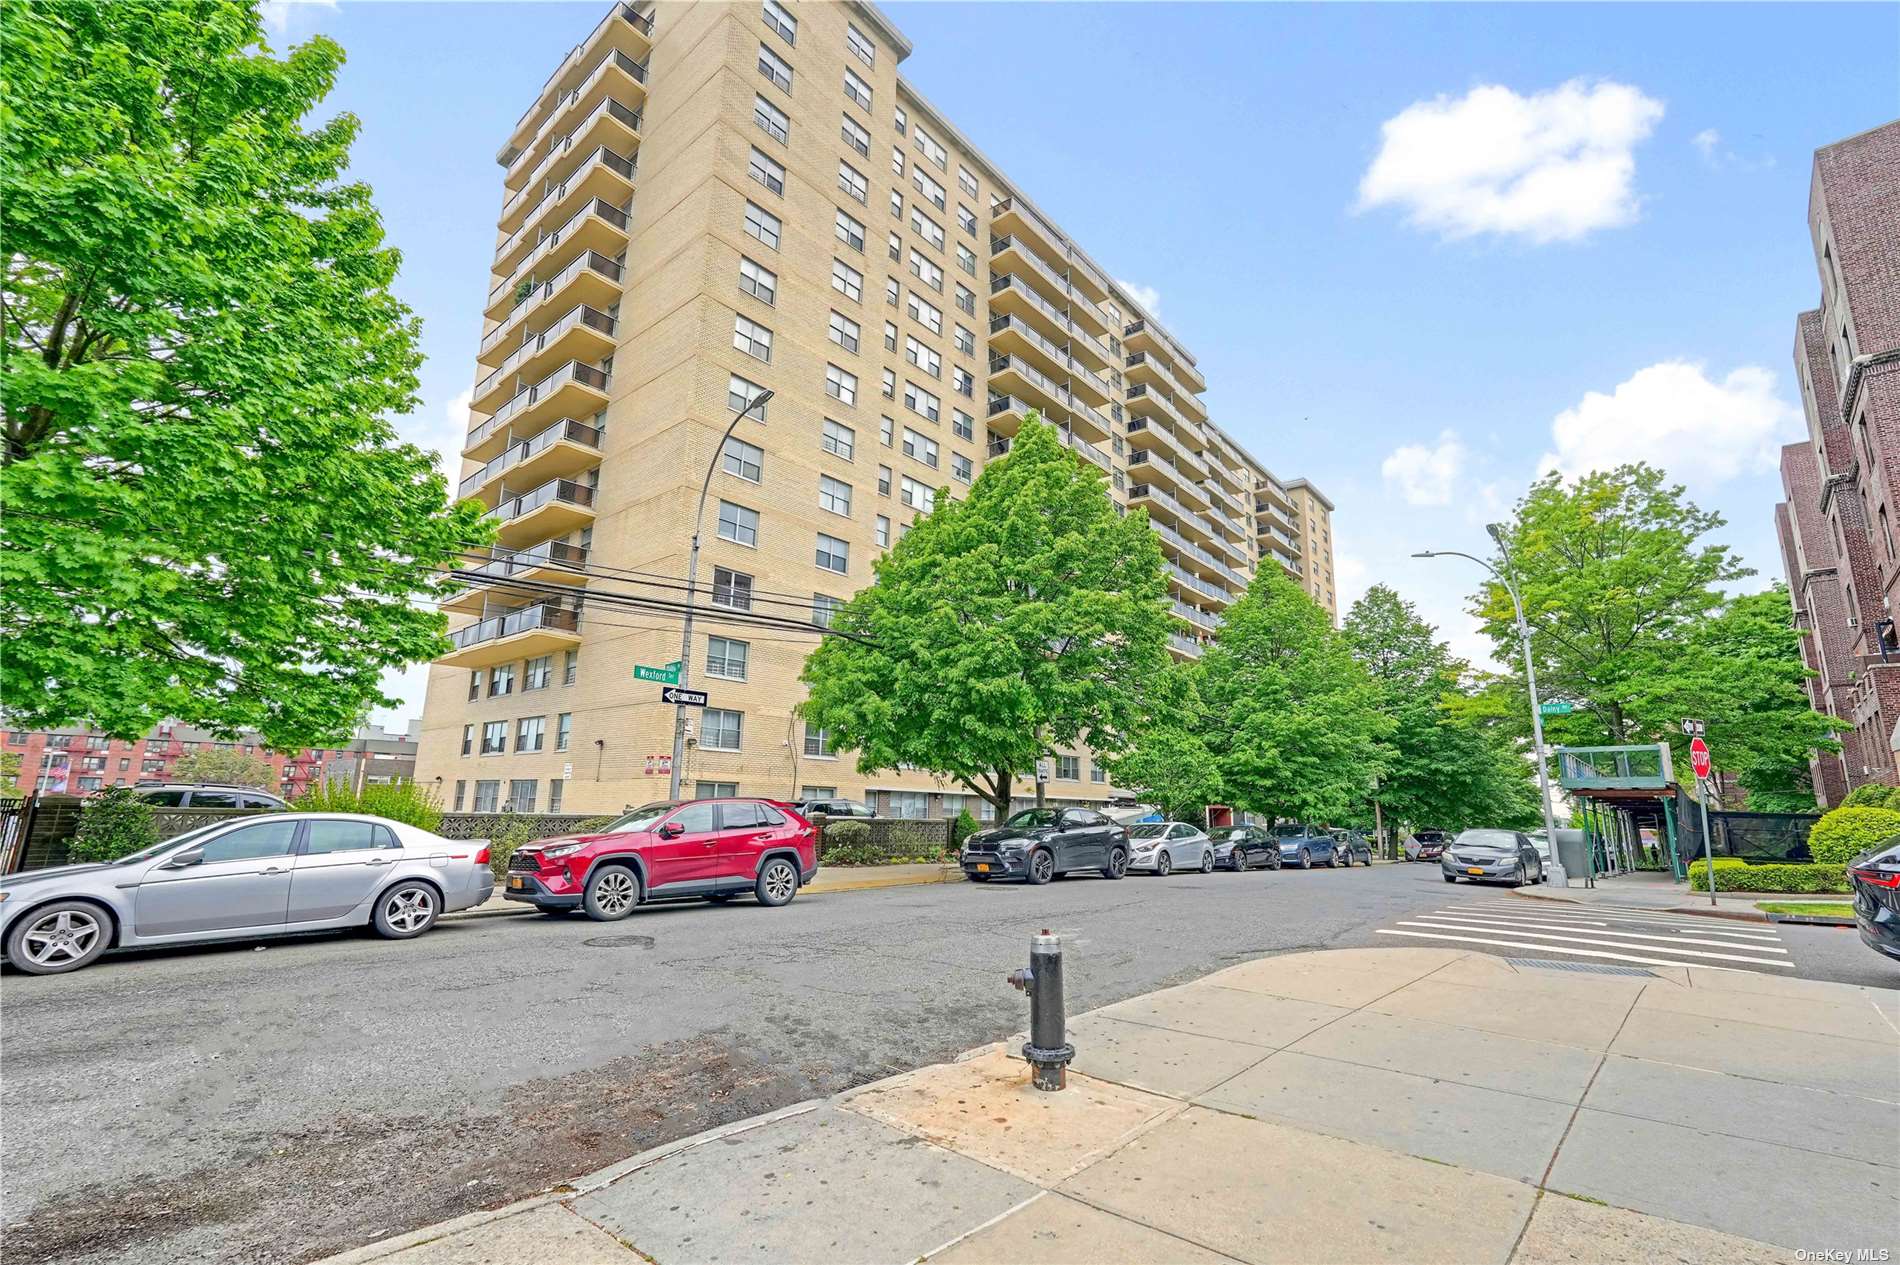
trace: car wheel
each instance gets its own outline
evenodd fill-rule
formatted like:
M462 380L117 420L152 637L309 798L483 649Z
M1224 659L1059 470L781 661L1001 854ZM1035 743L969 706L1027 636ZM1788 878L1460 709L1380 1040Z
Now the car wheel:
M1126 874L1128 862L1128 852L1126 848L1118 846L1111 850L1108 865L1101 870L1104 877L1113 880L1122 879Z
M1271 870L1277 871L1283 868L1283 859L1276 848L1270 855L1267 864L1267 868Z
M1156 874L1160 877L1168 876L1172 870L1171 854L1164 848L1157 854L1156 863Z
M597 869L587 882L584 900L584 909L589 918L596 921L616 921L629 916L640 902L641 893L639 876L629 866L609 865Z
M406 939L421 935L432 927L440 911L440 900L434 888L420 881L406 881L394 885L378 897L373 920L374 931L385 938Z
M1028 871L1028 882L1033 885L1041 885L1049 883L1055 876L1055 866L1053 855L1045 848L1039 848L1030 855Z
M1519 862L1514 872L1512 883L1513 888L1520 888L1528 884L1528 878L1526 869L1522 862Z
M1299 854L1299 867L1303 870L1309 870L1312 865L1310 853L1307 849L1302 849Z
M1448 874L1442 874L1443 881L1449 884L1455 884L1457 880L1456 876Z
M1203 847L1201 854L1200 872L1204 874L1212 873L1214 866L1214 857L1211 848Z
M109 918L99 907L83 901L65 901L51 904L20 920L8 937L6 946L8 959L22 972L38 975L65 973L88 965L104 952L110 937Z
M755 893L760 904L770 907L781 907L790 902L796 894L799 884L799 873L789 860L782 856L769 860L761 870L755 884Z
M1352 863L1352 855L1350 850L1336 854L1340 865L1350 869Z

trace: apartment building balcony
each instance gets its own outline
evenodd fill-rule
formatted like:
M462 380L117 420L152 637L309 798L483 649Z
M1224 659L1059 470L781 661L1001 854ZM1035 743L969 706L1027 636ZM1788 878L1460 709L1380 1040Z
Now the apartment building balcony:
M1231 540L1216 527L1211 532L1209 543L1216 554L1223 557L1232 565L1239 567L1251 566L1253 562L1253 554L1244 543ZM1212 525L1213 521L1211 516L1207 521Z
M1050 416L1059 415L1087 439L1099 442L1108 441L1110 430L1107 418L1076 397L1067 383L1056 380L1041 372L1020 355L992 355L989 362L990 385L997 392L1013 395L1018 393Z
M1201 610L1178 600L1174 600L1169 604L1173 613L1190 624L1211 633L1218 628L1221 621L1218 616Z
M1169 336L1151 321L1144 319L1127 324L1121 332L1126 352L1145 352L1163 357L1175 377L1186 387L1188 394L1198 394L1206 389L1205 379L1186 352Z
M989 329L991 352L1025 357L1052 377L1067 384L1074 393L1096 406L1106 405L1111 398L1107 383L1073 357L1067 344L1048 337L1020 317L999 311L992 316Z
M522 280L547 276L562 269L581 252L594 251L617 258L623 255L630 239L630 201L624 207L599 198L580 207L572 216L550 230L537 223L532 234L524 230L503 239L491 272L499 278L490 288L486 311L491 319L502 319L509 309L496 307L497 301L517 289Z
M603 62L615 62L642 95L648 78L646 62L652 48L653 19L626 4L618 4L562 61L544 83L540 92L519 118L497 155L497 162L505 168L514 167L545 132L558 126L563 103L596 76ZM626 92L626 84L615 84Z
M1258 534L1257 539L1263 550L1268 551L1288 559L1298 559L1301 555L1298 543L1286 533L1273 529L1266 529Z
M1176 434L1169 422L1152 418L1131 415L1127 422L1128 439L1132 449L1163 453L1181 470L1193 477L1204 480L1210 477L1205 462L1198 453Z
M1168 560L1164 564L1170 582L1192 596L1229 605L1235 600L1234 594L1224 586L1201 577Z
M1291 519L1295 508L1285 487L1273 478L1267 477L1257 481L1254 488L1257 506L1265 505Z
M1180 634L1171 632L1169 636L1170 649L1189 659L1199 659L1204 652L1204 647L1200 642Z
M436 661L439 665L471 669L535 657L579 646L580 611L548 604L538 604L476 621L449 634L451 651Z
M636 156L644 125L642 111L609 94L598 99L587 110L566 115L564 121L572 122L569 130L550 141L539 159L527 170L525 181L504 202L497 224L505 231L512 231L514 217L525 212L536 191L561 183L578 168L578 159L601 147L631 157Z
M603 100L613 99L636 110L646 97L646 62L611 50L597 58L581 76L580 82L557 97L526 145L512 152L504 165L504 187L512 192L532 183L535 168L558 143L577 129L573 121L591 116Z
M600 429L565 417L539 433L512 445L461 481L457 499L479 499L492 510L504 499L503 479L518 486L539 486L552 479L570 478L600 464L602 433Z
M1134 482L1129 486L1128 495L1131 503L1141 502L1151 508L1151 513L1158 508L1169 516L1167 520L1179 531L1183 531L1203 547L1217 542L1217 535L1202 516L1189 508L1161 487L1150 483Z
M1137 447L1129 452L1128 465L1130 477L1145 482L1158 482L1193 508L1200 511L1208 506L1208 499L1195 481L1160 452Z
M1237 521L1244 524L1249 516L1249 501L1231 492L1210 476L1200 484L1201 490L1226 512Z
M1058 441L1105 471L1112 470L1112 461L1106 451L1080 438L1064 426L1057 426ZM992 460L1006 455L1013 446L1014 429L1008 434L989 432L986 447L987 457Z
M471 429L462 454L469 460L487 461L501 454L514 435L535 435L562 417L590 417L607 404L611 380L609 373L574 360L564 365L539 382L517 393L486 421Z
M1108 281L1099 270L1077 251L1065 237L1020 199L1012 197L998 202L991 210L993 234L1027 239L1036 251L1050 261L1058 261L1058 268L1092 303L1099 303L1108 297L1110 290Z
M489 604L508 594L521 592L519 585L555 584L585 586L588 578L584 571L589 554L588 549L558 540L549 540L520 550L497 550L490 560L468 567L460 588L441 602L442 609L456 613L483 614Z
M526 279L516 284L524 288L503 296L500 303L516 305L484 337L477 354L478 365L500 365L534 339L533 326L548 326L551 312L567 315L573 307L591 307L604 313L616 305L623 293L625 267L600 252L587 250L542 282Z
M505 496L485 517L497 524L496 545L513 550L537 541L549 540L590 525L595 517L595 490L587 485L568 479L554 479L520 495Z
M1150 526L1162 540L1165 552L1171 551L1175 559L1183 568L1202 577L1224 582L1235 591L1245 590L1247 578L1209 551L1184 536L1166 523L1150 518Z
M1043 257L1023 238L991 235L990 246L992 271L1000 270L1023 277L1060 305L1070 305L1079 301L1071 284L1060 268Z
M1191 394L1187 387L1175 376L1166 360L1151 351L1144 350L1129 353L1124 356L1124 370L1126 381L1132 385L1143 385L1177 397Z
M539 333L530 335L497 368L477 382L470 399L473 411L492 413L512 397L522 382L538 380L551 367L571 359L591 364L614 353L617 322L600 310L581 303Z
M563 224L589 202L598 199L617 207L628 203L633 194L638 173L637 160L618 153L603 145L580 154L570 173L562 182L534 186L520 194L524 206L499 224L494 267L497 272L512 268L524 245L538 244L540 227Z
M1022 278L1009 272L997 272L992 275L990 287L990 307L992 314L1007 313L1022 319L1053 342L1066 347L1073 358L1092 371L1099 373L1119 363L1105 342L1072 319L1069 304L1053 302Z
M1205 451L1209 446L1206 436L1200 426L1186 415L1173 398L1159 389L1143 384L1128 387L1127 409L1133 414L1163 417L1174 426L1177 434L1186 442L1191 443L1210 467L1217 467L1219 463L1210 459Z

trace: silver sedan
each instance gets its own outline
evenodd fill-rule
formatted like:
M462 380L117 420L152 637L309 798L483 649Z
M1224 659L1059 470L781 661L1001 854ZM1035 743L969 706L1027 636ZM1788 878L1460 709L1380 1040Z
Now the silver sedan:
M1184 822L1140 823L1128 828L1130 852L1128 869L1154 872L1163 877L1177 869L1195 869L1207 874L1213 870L1215 862L1215 845L1209 836L1199 828Z
M16 968L36 975L78 970L109 951L368 926L386 938L409 939L428 931L440 914L479 905L492 893L493 881L484 844L449 840L409 825L371 816L343 814L271 814L215 823L109 863L60 866L0 878L0 950Z

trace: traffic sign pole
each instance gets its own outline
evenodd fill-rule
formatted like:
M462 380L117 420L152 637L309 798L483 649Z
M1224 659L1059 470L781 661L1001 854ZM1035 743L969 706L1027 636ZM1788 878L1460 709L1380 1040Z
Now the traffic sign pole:
M1697 778L1700 803L1700 817L1703 837L1705 867L1709 888L1709 899L1712 906L1717 904L1717 886L1712 857L1712 841L1708 819L1708 801L1712 787L1712 764L1710 750L1703 736L1705 726L1703 721L1684 719L1683 730L1693 735L1690 745L1692 768Z

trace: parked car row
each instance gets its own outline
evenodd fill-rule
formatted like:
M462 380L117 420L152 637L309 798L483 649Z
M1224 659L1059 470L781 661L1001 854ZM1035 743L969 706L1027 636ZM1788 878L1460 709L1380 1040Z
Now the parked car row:
M974 882L1016 878L1038 885L1071 873L1092 872L1117 880L1132 870L1165 876L1179 870L1243 872L1258 868L1370 865L1372 848L1362 833L1295 824L1267 827L1243 825L1204 829L1182 821L1144 822L1123 827L1093 809L1044 807L1021 810L996 827L971 833L957 858L965 875Z

